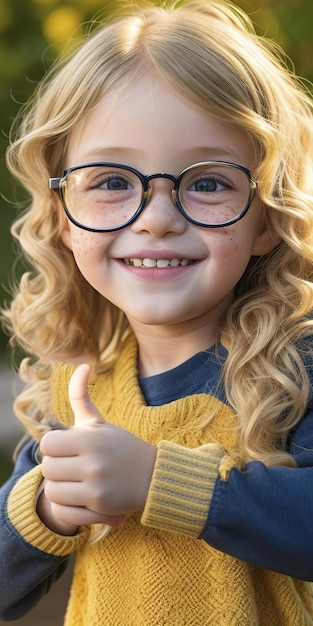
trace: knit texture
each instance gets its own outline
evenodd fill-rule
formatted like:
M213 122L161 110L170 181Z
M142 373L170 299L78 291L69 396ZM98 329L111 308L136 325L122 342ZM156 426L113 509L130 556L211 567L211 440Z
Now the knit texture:
M140 514L129 515L122 526L112 530L107 537L95 544L88 544L85 529L81 530L77 541L85 541L77 550L72 588L65 622L66 626L301 626L313 624L312 588L310 584L252 566L222 553L196 538L206 519L223 454L229 459L236 458L236 420L230 409L216 398L202 394L187 397L163 406L147 407L137 382L137 346L134 337L130 337L112 372L100 375L89 382L89 392L92 400L108 422L117 424L158 447L157 461L147 504L141 520ZM62 365L56 372L53 413L57 419L71 426L73 419L67 396L68 382L72 369ZM53 550L52 533L44 528L44 541L40 535L42 528L31 511L31 532L26 531L25 524L19 525L19 531L41 549ZM17 486L10 502L11 523L18 517L18 497L23 497ZM57 535L56 553L73 549L73 538L63 537L62 549ZM34 493L39 480L35 471L33 476L24 478L24 490L31 482ZM212 416L208 426L201 427L206 417ZM22 506L29 506L29 493Z
M200 535L206 520L217 476L219 465L224 454L221 447L213 444L205 445L193 450L163 440L158 446L157 456L152 480L145 509L140 521L145 525L186 534L196 538Z
M90 533L90 528L87 526L82 526L74 536L66 537L53 532L46 527L41 521L36 512L37 494L39 486L42 481L41 466L38 466L23 476L15 485L12 490L8 499L7 511L9 518L16 529L23 538L34 547L42 551L55 556L66 556L75 551L88 540Z

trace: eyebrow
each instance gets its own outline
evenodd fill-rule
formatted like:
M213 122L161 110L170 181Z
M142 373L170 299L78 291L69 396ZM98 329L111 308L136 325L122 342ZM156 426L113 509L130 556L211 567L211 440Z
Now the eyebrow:
M240 156L235 150L231 150L229 146L196 146L196 147L188 149L184 152L188 155L198 154L202 154L205 160L210 158L220 160L226 160L230 158L232 159L234 158L240 161Z
M140 155L144 154L142 150L129 147L122 147L114 146L110 147L98 146L94 146L88 151L82 155L84 159L89 159L94 160L96 159L101 161L107 155L113 155L113 159L115 154L118 156L122 154L123 155L128 155L132 156L136 154Z

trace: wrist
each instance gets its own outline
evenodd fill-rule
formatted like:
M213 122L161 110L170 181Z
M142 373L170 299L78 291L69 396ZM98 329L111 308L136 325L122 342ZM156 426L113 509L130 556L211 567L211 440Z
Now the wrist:
M142 512L145 508L147 499L150 487L157 455L157 447L148 444L145 453L145 459L143 477L142 483L142 487L139 494L139 500L137 510Z
M219 476L219 467L225 452L219 445L207 444L197 448L189 449L173 442L161 441L158 445L158 451L149 491L147 496L146 503L141 519L142 524L148 526L187 535L197 539L200 535L208 516L216 481Z

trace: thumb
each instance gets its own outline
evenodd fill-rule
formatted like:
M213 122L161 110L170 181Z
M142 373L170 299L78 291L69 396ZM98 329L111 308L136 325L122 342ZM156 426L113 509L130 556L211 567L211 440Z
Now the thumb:
M75 427L90 426L94 426L105 423L105 421L100 413L91 400L88 394L88 379L90 372L90 368L88 364L79 365L71 377L69 384L68 391L69 400L73 411L75 420L74 425Z

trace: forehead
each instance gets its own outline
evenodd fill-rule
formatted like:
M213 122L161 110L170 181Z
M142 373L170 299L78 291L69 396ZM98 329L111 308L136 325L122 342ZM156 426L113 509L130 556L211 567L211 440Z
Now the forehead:
M75 128L70 137L68 149L66 167L70 167L83 163L100 160L122 160L140 168L139 160L159 161L163 157L163 170L170 155L189 156L196 160L214 158L234 161L250 167L254 156L252 143L246 132L239 128L218 120L211 114L203 110L152 76L146 76L125 88L109 93L102 97L95 107ZM184 162L183 168L191 163Z

